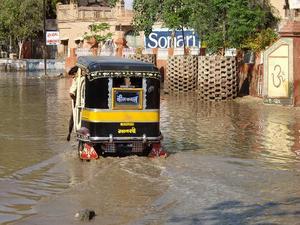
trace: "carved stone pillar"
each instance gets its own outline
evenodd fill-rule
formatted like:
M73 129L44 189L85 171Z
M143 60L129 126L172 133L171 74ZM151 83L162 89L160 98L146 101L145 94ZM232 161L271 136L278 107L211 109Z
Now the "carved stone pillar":
M263 91L264 101L267 103L300 106L300 21L289 20L279 31L280 39L264 52L264 86Z

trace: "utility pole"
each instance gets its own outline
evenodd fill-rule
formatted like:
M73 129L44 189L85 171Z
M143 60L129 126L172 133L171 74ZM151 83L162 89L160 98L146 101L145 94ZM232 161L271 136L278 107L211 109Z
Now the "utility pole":
M12 53L12 37L10 34L9 39L9 54Z
M46 78L47 75L47 53L46 49L47 51L46 38L46 0L43 0L43 22L44 38L44 47L43 51L44 65L44 74Z

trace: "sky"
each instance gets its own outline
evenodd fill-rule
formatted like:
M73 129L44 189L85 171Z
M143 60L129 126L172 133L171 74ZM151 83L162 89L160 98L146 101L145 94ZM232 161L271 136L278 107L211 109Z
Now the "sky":
M132 9L132 4L133 0L125 0L125 8L130 9Z

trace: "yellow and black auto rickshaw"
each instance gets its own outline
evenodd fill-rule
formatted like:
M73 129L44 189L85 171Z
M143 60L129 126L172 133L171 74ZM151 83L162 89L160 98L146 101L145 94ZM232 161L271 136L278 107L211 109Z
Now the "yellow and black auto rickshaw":
M152 64L139 61L115 57L97 57L90 56L86 57L79 57L77 65L78 69L75 81L77 87L75 104L73 106L74 129L77 135L77 139L79 142L78 151L80 159L95 159L102 155L110 154L125 155L132 154L158 156L165 156L166 154L161 148L161 144L162 136L160 132L160 74L157 68Z

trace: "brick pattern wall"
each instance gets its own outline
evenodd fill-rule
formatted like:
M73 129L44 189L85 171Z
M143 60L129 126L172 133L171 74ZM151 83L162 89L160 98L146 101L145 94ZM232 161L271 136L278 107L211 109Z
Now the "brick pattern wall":
M236 57L215 57L199 56L198 83L198 98L202 100L211 101L217 101L233 99L237 97L238 86L237 79L237 72Z

